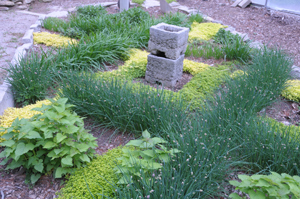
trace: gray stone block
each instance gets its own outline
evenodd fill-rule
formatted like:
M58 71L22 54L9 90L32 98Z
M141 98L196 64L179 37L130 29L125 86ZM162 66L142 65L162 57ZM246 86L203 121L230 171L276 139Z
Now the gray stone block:
M170 87L174 87L177 81L182 77L183 65L184 55L181 55L178 59L174 60L168 59L163 57L159 57L154 55L148 54L148 59L147 68L145 76L146 81L151 82L149 83L154 83L158 82L163 84L163 86Z
M29 29L29 31L28 29L22 39L22 41L24 44L29 43L33 43L33 29Z
M184 54L186 47L188 39L189 28L181 27L176 26L163 23L151 27L150 30L150 39L148 45L148 50L154 54L156 54L159 52L163 52L167 58L174 59L174 60L178 59L180 55Z

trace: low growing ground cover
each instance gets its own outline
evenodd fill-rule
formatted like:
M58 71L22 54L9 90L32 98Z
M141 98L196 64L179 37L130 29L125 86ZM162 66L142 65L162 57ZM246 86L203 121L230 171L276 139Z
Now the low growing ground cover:
M81 117L91 118L102 126L133 134L138 138L143 132L150 132L156 140L145 133L141 139L135 140L132 151L121 152L120 148L111 150L105 155L94 158L84 167L87 161L85 157L70 159L81 153L72 148L76 142L63 142L73 150L62 154L57 145L53 146L54 153L62 159L62 168L69 168L77 161L78 169L70 175L69 180L60 194L61 198L196 198L227 197L230 193L224 192L224 186L228 186L229 174L236 170L244 172L266 174L273 172L299 175L299 135L293 127L287 128L275 121L256 115L260 110L274 102L287 87L286 81L290 79L291 59L279 49L263 48L259 50L250 48L239 36L235 36L223 30L208 31L210 40L206 41L195 39L190 41L184 64L184 72L192 74L192 78L179 92L133 82L133 80L144 77L147 61L145 48L149 39L149 26L163 22L197 29L196 22L203 26L200 15L188 17L179 13L165 15L155 19L144 11L137 8L118 14L110 15L101 7L88 6L80 9L66 21L59 19L47 19L44 23L45 28L79 40L78 42L40 54L34 54L21 64L20 68L35 67L39 72L39 79L28 72L26 78L19 75L19 68L11 68L13 91L17 99L21 102L34 103L56 91L57 99L68 99L68 103L75 105L68 114L77 114ZM62 107L53 107L59 114L43 113L46 118L53 118L66 134L66 128L76 128L72 124L56 115L64 114ZM213 66L189 60L190 55L194 58L205 56L225 60L222 64ZM133 172L134 177L123 183L117 183L123 176L112 172L116 165L125 169L122 174ZM8 127L18 111L12 116L8 110L0 122ZM21 124L14 133L24 135L26 131ZM24 114L18 115L19 119L29 116L25 107L20 109ZM115 70L109 70L120 60L125 62ZM161 157L170 149L177 149L177 153ZM5 146L9 147L10 137L6 137ZM129 164L117 162L128 158ZM145 164L146 160L152 161L153 165ZM55 134L54 139L62 141ZM49 154L45 157L53 157L53 153ZM92 144L86 140L83 144ZM22 91L19 87L27 88ZM58 169L54 167L50 172ZM58 133L54 127L53 132ZM8 156L6 152L1 155ZM234 61L224 62L229 59Z

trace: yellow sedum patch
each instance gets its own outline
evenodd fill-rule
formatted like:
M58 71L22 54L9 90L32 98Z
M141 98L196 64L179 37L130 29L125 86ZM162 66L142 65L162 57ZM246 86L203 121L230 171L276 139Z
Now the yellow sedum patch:
M114 192L115 188L110 184L116 184L119 180L113 169L118 165L115 164L120 162L116 159L121 157L123 153L121 147L118 147L111 150L100 156L94 159L83 168L77 169L74 174L72 174L66 184L61 190L59 194L59 199L69 199L73 198L80 199L87 199L98 198L114 198ZM102 194L106 196L105 197L97 194ZM93 196L89 193L92 192Z
M244 75L247 75L247 73L246 73L242 70L237 70L235 71L229 76L233 79L240 77Z
M225 28L227 27L217 23L201 23L193 22L192 27L191 25L191 30L189 33L189 41L196 40L208 40L212 39L214 35L216 35L220 28Z
M56 34L52 34L47 32L41 32L39 33L33 33L34 37L33 38L35 43L38 44L44 44L47 46L61 47L69 45L69 43L78 43L78 41L74 39L68 37L62 36Z
M131 79L143 76L145 75L147 64L147 57L149 53L147 51L143 51L139 49L131 49L130 52L130 58L121 66L116 70L108 72L103 72L97 73L97 77L109 78L114 77L121 77L125 79Z
M3 116L0 116L0 127L10 127L13 122L16 118L22 119L23 118L30 118L34 116L35 114L39 114L41 112L31 110L31 109L39 107L42 107L42 103L43 104L47 105L51 103L50 102L49 100L42 100L44 101L39 101L35 104L29 105L22 108L9 108L5 110ZM4 134L6 133L0 132L0 137ZM0 142L4 141L4 139L0 138Z
M282 92L282 96L286 98L287 99L298 102L300 102L300 80L289 80L286 82L287 86Z
M192 61L190 60L185 59L183 65L183 72L186 72L192 74L194 76L199 73L209 68L210 66L206 64Z

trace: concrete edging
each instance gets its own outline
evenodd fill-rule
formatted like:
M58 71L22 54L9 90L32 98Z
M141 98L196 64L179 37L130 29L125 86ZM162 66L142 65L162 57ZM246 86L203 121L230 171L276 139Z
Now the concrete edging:
M29 29L26 32L22 39L22 41L23 45L18 47L15 52L14 56L10 63L14 66L19 64L19 62L22 58L26 58L27 56L28 51L32 48L33 44L33 32L37 32L40 31L41 26L41 22L44 18L43 17L39 17L39 21L38 19L35 24L31 25ZM11 85L6 81L8 80L4 80L3 84L0 85L0 117L4 112L7 108L16 106L15 105L15 104L12 91L11 89ZM8 73L7 78L9 78L9 74Z

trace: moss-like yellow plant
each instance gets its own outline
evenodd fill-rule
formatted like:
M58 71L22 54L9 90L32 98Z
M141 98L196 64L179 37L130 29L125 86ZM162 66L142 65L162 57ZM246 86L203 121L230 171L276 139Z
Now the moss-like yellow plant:
M185 59L183 65L183 71L186 72L187 72L193 75L194 76L199 73L209 68L210 66L206 64L192 61L190 60Z
M191 25L191 30L189 33L189 41L196 40L208 40L212 39L213 36L216 35L220 28L225 28L227 27L220 24L214 23L201 23L193 22L192 27Z
M34 116L35 114L39 114L41 112L30 110L37 107L42 107L43 104L47 105L51 103L50 102L49 100L42 100L44 101L39 101L35 104L29 105L22 108L9 108L5 110L3 116L0 116L0 127L10 127L13 122L16 118L22 119L23 118L30 118ZM6 133L4 132L0 132L0 137L4 134ZM0 142L4 141L4 139L0 138Z
M287 86L282 92L282 96L286 98L287 99L298 102L300 102L300 80L289 80L286 82Z
M247 73L241 70L237 70L233 72L230 76L233 80L234 79L241 76L245 75L249 75Z
M62 36L56 34L52 34L47 32L42 32L38 33L33 33L34 37L33 36L35 44L44 44L47 46L61 47L69 45L69 43L78 43L78 41L74 39L68 37Z

